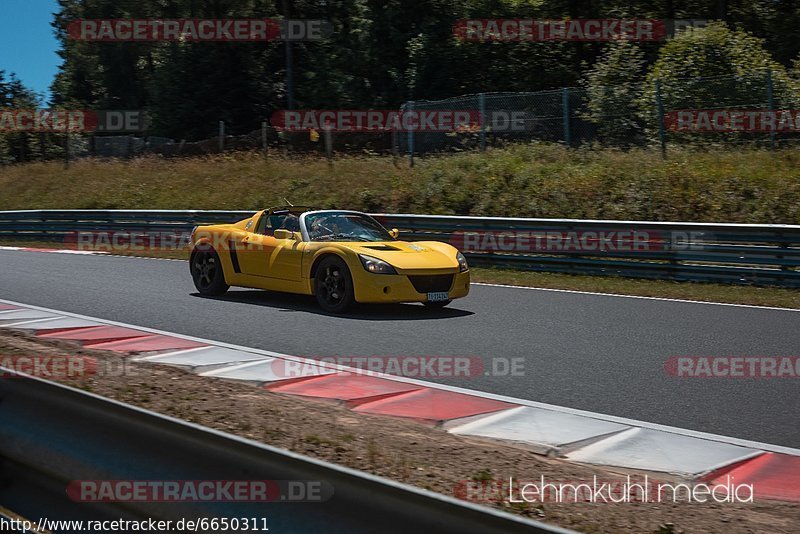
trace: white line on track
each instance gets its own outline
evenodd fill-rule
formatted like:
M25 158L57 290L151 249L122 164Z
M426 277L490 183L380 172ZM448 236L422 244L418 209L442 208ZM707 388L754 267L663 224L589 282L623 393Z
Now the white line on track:
M707 440L721 442L739 446L792 455L800 457L800 449L686 429L565 407L453 386L394 375L381 375L391 380L475 396L563 413L588 417L601 420ZM142 331L189 340L210 345L269 356L294 361L298 360L307 361L307 359L280 353L185 335L157 329L102 319L8 300L0 299L0 303L8 304L96 322L114 326L136 329ZM360 371L339 365L326 365L341 370ZM371 373L376 377L381 373Z
M638 299L695 304L703 304L721 306L725 306L794 312L800 312L800 309L753 305L730 303L725 303L710 301L701 301L661 297L631 295L573 290L550 288L545 288L500 284L477 282L471 282L472 285L529 290L557 292L613 297Z

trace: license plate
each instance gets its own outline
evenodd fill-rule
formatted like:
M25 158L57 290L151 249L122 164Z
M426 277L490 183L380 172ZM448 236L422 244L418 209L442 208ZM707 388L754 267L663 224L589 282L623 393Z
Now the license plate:
M427 295L427 300L430 302L436 302L449 300L449 296L448 292L428 292Z

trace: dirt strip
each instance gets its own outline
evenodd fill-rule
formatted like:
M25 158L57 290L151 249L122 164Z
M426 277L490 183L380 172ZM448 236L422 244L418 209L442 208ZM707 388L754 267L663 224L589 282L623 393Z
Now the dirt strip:
M473 500L496 499L486 505L583 532L646 533L668 534L681 532L770 533L795 533L800 522L800 505L760 500L750 503L624 502L577 502L509 503L507 490L494 492L498 482L510 479L538 482L543 475L548 482L591 483L594 477L604 481L624 481L630 471L575 464L502 443L461 437L413 421L355 413L341 405L276 394L245 383L199 376L172 366L126 362L125 374L109 373L56 379L62 383L137 406L320 459L350 467L451 496L469 497ZM115 353L83 349L77 344L43 339L22 333L0 330L0 360L23 356L87 356L98 359L98 368L120 369L124 359ZM675 482L677 478L649 472L652 481ZM644 473L633 473L639 482Z

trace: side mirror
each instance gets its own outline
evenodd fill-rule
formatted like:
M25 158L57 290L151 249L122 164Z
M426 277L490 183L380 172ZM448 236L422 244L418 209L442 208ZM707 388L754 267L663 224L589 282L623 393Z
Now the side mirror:
M291 231L286 229L276 229L274 232L274 237L277 239L294 239L294 232Z
M394 229L389 230L389 235L393 238L398 238L399 234L399 230L396 228L392 228Z

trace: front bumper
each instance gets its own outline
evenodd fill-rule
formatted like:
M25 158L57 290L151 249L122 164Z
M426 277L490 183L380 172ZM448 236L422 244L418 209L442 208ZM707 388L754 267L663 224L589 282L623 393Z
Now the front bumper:
M392 275L385 275L369 273L362 269L352 274L355 293L355 300L360 303L382 303L427 302L427 291L435 292L446 291L444 288L428 277L435 276L452 276L452 282L446 290L450 300L464 297L469 293L470 279L470 272L417 271ZM416 278L416 286L409 277Z

